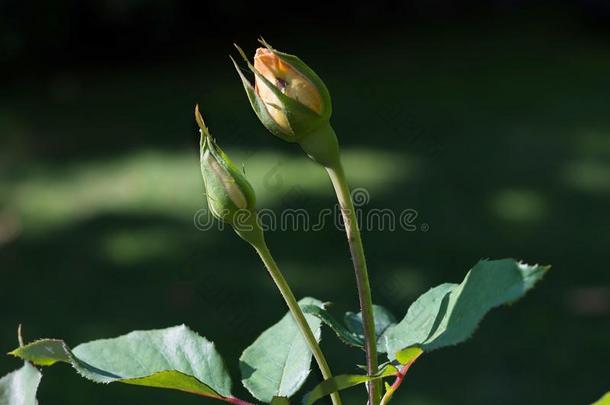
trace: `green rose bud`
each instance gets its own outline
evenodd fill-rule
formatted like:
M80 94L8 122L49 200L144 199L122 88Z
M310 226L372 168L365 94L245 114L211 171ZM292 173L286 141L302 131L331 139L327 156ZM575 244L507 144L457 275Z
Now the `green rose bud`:
M200 154L201 171L204 182L206 196L209 209L215 218L231 225L240 236L249 241L261 232L254 209L256 200L254 190L243 174L239 171L224 152L219 148L205 124L197 106L195 110L195 117L201 133Z
M286 141L300 144L313 159L326 166L333 166L338 159L338 147L336 137L329 123L332 112L331 98L327 88L317 74L296 56L277 51L261 39L263 47L256 50L254 64L250 63L244 52L236 46L241 55L254 75L254 85L245 77L234 59L233 62L242 81L252 107L260 120L271 133Z

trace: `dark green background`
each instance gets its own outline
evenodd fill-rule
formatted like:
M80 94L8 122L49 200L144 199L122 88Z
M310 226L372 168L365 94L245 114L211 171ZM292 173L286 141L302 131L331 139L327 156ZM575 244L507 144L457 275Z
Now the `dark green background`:
M276 47L299 55L326 81L334 100L333 124L340 137L352 186L367 188L371 199L366 208L417 209L418 232L364 232L375 300L401 317L415 297L440 282L461 280L468 268L481 258L513 257L554 267L543 282L519 304L492 312L467 344L427 354L412 368L395 404L589 404L610 388L610 280L607 267L610 239L610 34L607 30L609 10L600 2L560 2L528 9L527 2L378 2L367 6L270 3L122 2L0 2L0 44L4 69L0 94L0 295L0 351L7 352L16 346L16 326L23 322L25 338L60 337L73 344L142 329L158 328L184 323L215 342L234 376L236 391L243 397L237 367L240 351L285 312L283 303L251 249L229 230L202 232L195 230L192 217L204 204L192 110L198 101L217 140L242 164L257 191L260 209L306 208L312 215L335 202L326 177L298 149L269 135L255 118L227 56L236 40L251 54L261 33ZM270 246L298 296L309 295L335 303L337 313L358 307L345 236L330 225L320 232L276 232L268 235ZM77 377L67 365L46 369L39 393L40 404L194 404L212 402L180 393L120 385L99 386ZM327 330L322 344L336 372L355 372L354 358L363 363L362 353L342 346ZM18 360L0 356L0 375L19 367ZM360 388L345 393L346 404L364 403Z

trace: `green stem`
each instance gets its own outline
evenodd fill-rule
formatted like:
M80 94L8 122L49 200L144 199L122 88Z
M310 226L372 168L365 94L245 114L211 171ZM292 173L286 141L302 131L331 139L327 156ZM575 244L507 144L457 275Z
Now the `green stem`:
M312 331L293 293L283 275L279 269L264 240L260 243L252 244L259 255L285 301L295 321L318 365L324 379L327 380L333 378L330 368ZM332 403L335 405L341 405L342 403L338 392L331 394Z
M366 359L368 374L372 376L378 372L378 365L375 328L371 290L364 250L356 215L349 188L342 164L338 161L337 164L325 167L328 173L334 188L340 205L355 272L359 298L362 313L365 342ZM381 380L377 379L368 383L369 399L369 405L378 405L381 397Z
M340 158L338 140L332 127L327 123L314 130L298 141L300 145L310 158L324 166L328 173L336 193L340 205L355 272L363 321L367 369L369 376L377 375L378 367L375 326L370 284L361 236L349 188ZM368 405L378 405L381 397L381 380L377 379L367 384L369 395Z

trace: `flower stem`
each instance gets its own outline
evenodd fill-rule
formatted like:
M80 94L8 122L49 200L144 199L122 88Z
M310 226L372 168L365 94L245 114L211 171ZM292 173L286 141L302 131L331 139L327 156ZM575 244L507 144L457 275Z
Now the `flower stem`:
M253 245L283 297L295 321L318 365L322 375L325 380L333 378L331 371L324 355L295 297L287 282L278 267L264 240ZM342 403L338 392L334 392L331 396L333 405L341 405Z
M354 267L363 322L367 369L369 376L375 375L378 370L378 365L375 328L371 290L361 236L353 203L342 164L340 162L326 168L334 188L340 205ZM369 405L379 405L381 393L381 380L375 380L368 383Z

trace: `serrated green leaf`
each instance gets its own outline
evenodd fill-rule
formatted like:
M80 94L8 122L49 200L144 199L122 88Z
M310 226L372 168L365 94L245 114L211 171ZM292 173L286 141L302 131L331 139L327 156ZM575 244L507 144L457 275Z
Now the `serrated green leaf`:
M324 397L329 395L334 392L340 391L361 384L374 380L390 376L396 374L397 370L393 365L387 364L389 365L384 366L378 374L372 377L365 375L339 375L324 381L319 384L306 394L303 399L303 405L310 405Z
M319 384L303 398L303 404L310 405L324 397L334 392L340 391L366 382L371 379L365 375L340 375L332 378L333 379L326 380Z
M610 392L607 392L604 396L594 403L591 405L610 405Z
M425 352L443 347L460 343L470 337L485 314L495 307L519 299L541 279L549 267L536 265L530 266L511 259L490 261L480 261L470 270L461 284L443 284L432 289L417 299L411 306L401 322L388 328L383 337L389 357L394 360L397 353L410 346L421 345Z
M271 402L270 405L290 405L290 402L288 398L284 397L274 397Z
M14 350L11 354L39 365L48 366L58 362L70 363L79 374L88 379L100 383L120 382L129 384L178 390L219 399L230 397L231 381L220 356L216 350L215 345L183 325L160 330L136 331L116 338L98 340L80 345L71 350L63 340L51 339L40 340Z
M0 405L37 405L36 396L37 389L42 377L41 373L33 366L26 362L23 367L6 375L0 379Z
M396 318L390 311L383 307L378 305L373 305L373 310L375 322L375 328L377 339L377 345L381 352L385 351L385 345L379 340L383 334L388 328L396 323ZM364 340L364 330L361 311L360 313L347 312L344 317L344 320L348 329L359 338L363 346Z
M388 352L388 357L394 359L396 353L404 348L409 347L423 343L431 334L434 329L438 327L437 323L446 312L447 298L450 292L456 288L459 284L445 283L431 289L416 300L409 308L406 315L401 322L388 328L382 337L382 344L379 346L385 346L385 352Z
M243 384L254 397L261 401L268 403L275 397L290 397L298 391L309 375L312 355L291 314L287 313L280 321L262 333L251 346L245 349L240 359L240 366ZM305 314L306 319L316 338L319 342L321 321L313 315ZM322 306L322 302L312 298L304 298L298 302L301 307L309 305Z
M396 360L403 365L405 365L413 362L423 353L423 349L418 346L413 346L415 347L410 347L402 350L396 353Z
M303 306L303 312L317 317L334 331L337 336L345 344L356 347L364 347L364 338L361 334L359 335L349 330L341 323L332 316L325 308L313 305Z

